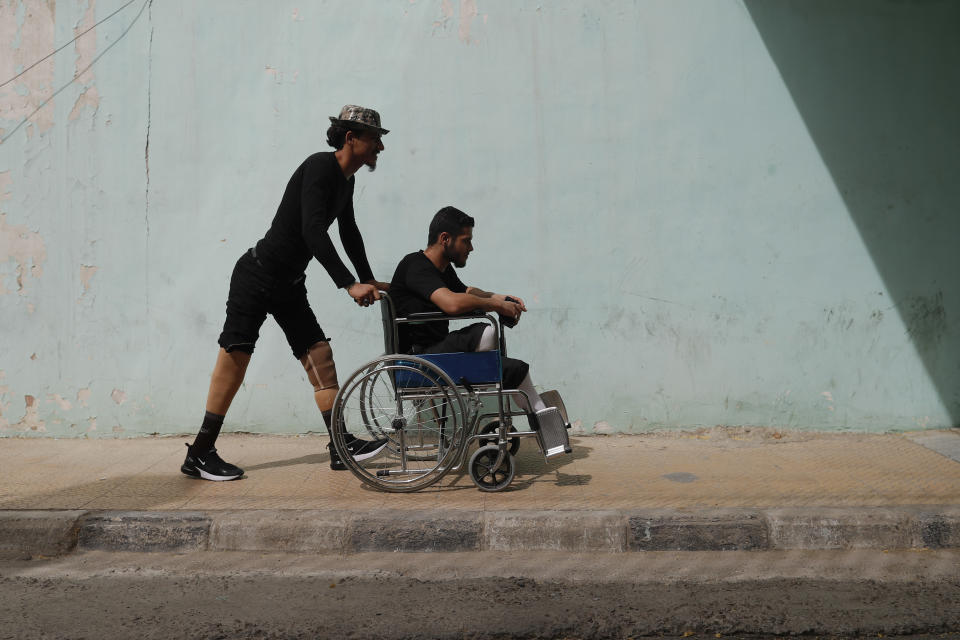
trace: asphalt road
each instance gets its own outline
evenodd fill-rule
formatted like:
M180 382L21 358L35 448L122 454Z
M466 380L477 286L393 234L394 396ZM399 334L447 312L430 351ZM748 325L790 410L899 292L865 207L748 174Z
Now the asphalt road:
M756 638L786 635L856 638L924 637L960 639L960 551L818 552L661 552L614 554L525 553L363 554L340 556L235 553L147 554L93 552L51 559L6 559L0 562L0 639L197 638L279 639L310 638L640 638L645 637Z

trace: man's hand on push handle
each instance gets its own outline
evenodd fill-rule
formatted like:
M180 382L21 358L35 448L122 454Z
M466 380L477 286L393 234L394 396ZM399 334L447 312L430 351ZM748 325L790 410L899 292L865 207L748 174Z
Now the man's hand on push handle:
M373 285L377 290L382 291L389 291L390 285L389 283L379 281L372 279L365 282L367 284Z
M377 287L371 284L359 283L354 283L347 288L347 292L355 301L360 307L366 307L370 305L375 301L379 300L380 296Z

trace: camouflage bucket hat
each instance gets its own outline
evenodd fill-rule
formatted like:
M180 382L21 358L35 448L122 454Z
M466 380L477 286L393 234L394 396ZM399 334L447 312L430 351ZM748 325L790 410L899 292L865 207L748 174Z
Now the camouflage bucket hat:
M345 105L341 110L339 117L331 117L329 118L332 123L354 129L374 131L382 136L390 132L380 126L380 117L377 111L359 106L355 105Z

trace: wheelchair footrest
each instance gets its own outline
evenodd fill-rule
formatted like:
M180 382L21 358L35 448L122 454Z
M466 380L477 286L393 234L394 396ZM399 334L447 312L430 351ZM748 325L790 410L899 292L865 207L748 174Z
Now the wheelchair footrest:
M551 406L535 413L538 426L537 439L544 456L548 459L554 456L572 452L567 431L567 425L558 408Z
M559 391L555 390L549 390L540 394L541 399L547 407L554 407L558 409L564 422L566 423L568 429L570 428L569 419L566 409Z

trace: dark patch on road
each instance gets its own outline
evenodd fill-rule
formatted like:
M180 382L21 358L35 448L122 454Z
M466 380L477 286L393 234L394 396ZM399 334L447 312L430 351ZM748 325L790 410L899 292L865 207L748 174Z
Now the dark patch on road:
M673 472L675 473L664 474L662 477L671 481L681 483L692 483L699 479L695 474L684 472Z

